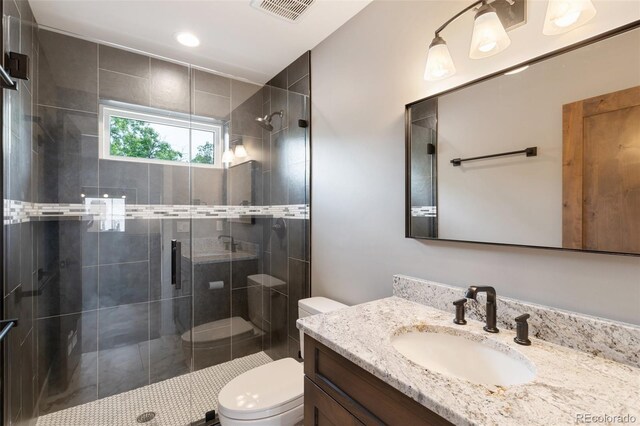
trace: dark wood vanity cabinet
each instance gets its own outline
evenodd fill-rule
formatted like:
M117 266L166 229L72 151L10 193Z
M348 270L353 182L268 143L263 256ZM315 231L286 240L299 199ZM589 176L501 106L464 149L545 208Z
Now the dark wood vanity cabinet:
M350 361L308 336L304 336L305 352L304 369L305 375L304 398L304 426L338 425L378 425L382 424L395 425L452 425L447 420L441 417Z

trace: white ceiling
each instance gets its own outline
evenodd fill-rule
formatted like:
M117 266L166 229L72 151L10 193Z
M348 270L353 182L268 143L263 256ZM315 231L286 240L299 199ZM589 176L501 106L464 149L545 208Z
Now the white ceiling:
M38 24L75 34L81 37L114 44L184 62L225 74L246 79L258 83L264 83L306 51L315 46L365 7L372 0L317 0L294 24L251 7L247 0L29 0ZM174 33L186 30L197 35L202 43L194 49L182 46L175 41Z

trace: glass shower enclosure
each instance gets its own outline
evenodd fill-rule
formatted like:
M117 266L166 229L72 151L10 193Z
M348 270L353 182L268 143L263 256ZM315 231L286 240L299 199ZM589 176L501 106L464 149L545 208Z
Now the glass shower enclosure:
M2 391L4 424L23 423L82 425L135 424L139 422L174 425L202 422L207 412L216 408L217 390L232 378L253 367L286 356L298 357L297 300L310 295L309 216L309 56L308 52L264 86L215 74L197 67L82 38L35 24L27 2L3 2L3 54L18 53L29 57L29 79L7 76L18 88L2 90L3 278L2 320L18 320L3 338ZM274 114L271 131L259 124L256 117Z

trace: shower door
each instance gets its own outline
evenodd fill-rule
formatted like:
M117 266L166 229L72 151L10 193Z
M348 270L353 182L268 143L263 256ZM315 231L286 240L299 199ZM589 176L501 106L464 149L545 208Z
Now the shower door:
M179 63L36 26L27 1L3 1L2 55L12 52L29 56L29 80L15 80L18 90L2 89L3 283L2 320L17 318L19 323L3 338L2 420L7 424L37 420L38 425L136 424L185 425L202 419L215 407L219 388L245 370L298 352L297 301L309 295L309 96L309 58L307 53L266 87L236 80ZM255 119L283 111L273 117L273 129L262 129Z
M158 424L187 424L191 422L192 354L185 342L192 329L192 291L190 267L183 267L191 245L191 162L200 160L202 169L218 167L217 163L206 164L206 149L197 149L222 138L220 123L209 120L192 120L192 67L149 57L34 26L27 2L3 2L3 55L12 51L30 56L30 79L17 81L17 90L3 89L3 196L4 202L3 319L19 318L18 326L8 334L4 343L3 418L6 425L36 418L39 424L99 425L126 424L154 420ZM181 245L183 255L172 253L172 245Z

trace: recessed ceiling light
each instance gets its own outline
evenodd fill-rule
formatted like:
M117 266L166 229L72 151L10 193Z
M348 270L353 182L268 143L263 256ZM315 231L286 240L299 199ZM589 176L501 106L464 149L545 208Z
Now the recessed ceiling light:
M193 34L188 32L180 32L175 34L175 39L181 44L188 47L195 47L199 46L200 42L198 38Z

